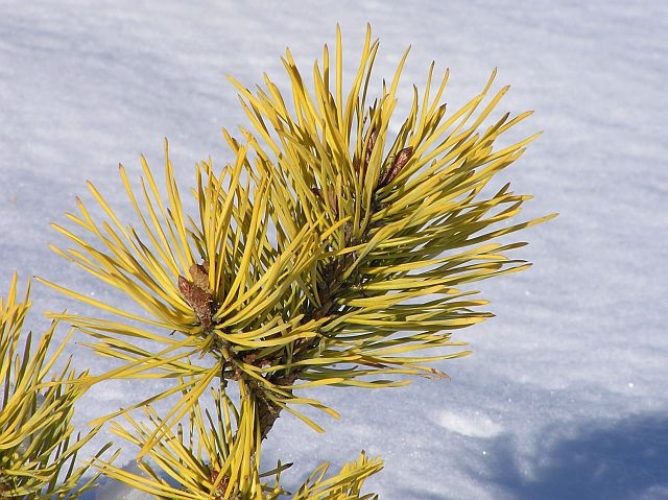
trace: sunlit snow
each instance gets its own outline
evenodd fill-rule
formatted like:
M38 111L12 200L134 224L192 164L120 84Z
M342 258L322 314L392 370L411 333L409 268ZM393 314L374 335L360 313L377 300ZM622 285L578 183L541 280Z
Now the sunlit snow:
M513 87L498 111L536 110L520 133L545 132L503 179L511 179L515 191L534 194L524 217L559 211L560 218L520 235L531 244L516 255L536 263L528 272L478 284L497 318L455 335L471 344L473 356L439 365L452 377L449 381L420 381L405 389L378 391L327 389L313 392L343 413L340 422L320 417L328 432L318 436L293 417L281 417L266 443L264 459L295 463L285 477L292 488L322 460L341 465L362 450L385 459L385 469L366 484L384 499L668 499L668 347L666 301L668 277L668 159L666 78L668 70L668 3L659 1L505 2L483 1L331 2L0 1L0 282L4 291L12 273L43 276L109 300L111 292L46 248L58 237L47 225L75 207L74 195L85 195L85 180L93 180L126 216L130 214L116 170L119 162L138 175L140 152L156 167L162 161L163 137L167 137L183 191L194 184L193 163L211 156L219 166L229 159L220 131L244 121L234 92L224 77L230 73L251 87L266 72L284 84L280 55L288 45L307 75L324 42L333 42L336 21L343 27L347 69L354 67L367 21L382 42L375 75L388 77L406 45L412 45L399 112L410 106L411 83L423 84L430 61L452 70L446 101L456 106L479 91L491 70L498 66L497 88L509 82ZM125 384L118 382L98 386L80 405L75 424L84 431L88 421L155 392L160 383ZM30 328L40 332L48 322L38 312L81 307L35 284ZM83 346L69 346L77 367L103 371L114 363L96 358ZM97 492L97 498L122 498L124 490L107 482ZM132 467L134 450L128 447L118 461ZM113 437L107 431L94 442L98 445Z

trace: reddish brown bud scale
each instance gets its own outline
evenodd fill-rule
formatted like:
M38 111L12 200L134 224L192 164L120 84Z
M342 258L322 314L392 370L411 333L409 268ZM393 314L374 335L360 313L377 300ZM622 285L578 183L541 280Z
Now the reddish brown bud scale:
M190 267L190 271L193 281L188 280L182 276L178 276L178 288L188 304L191 306L203 328L208 330L212 324L212 317L213 313L212 309L213 301L213 297L208 285L208 262L205 261L202 265L194 264Z
M249 354L245 356L242 358L244 362L248 364L252 364L256 361L257 357L257 355L253 353L254 354Z
M397 169L397 173L403 169L403 168L408 162L411 158L413 154L413 148L410 146L404 148L400 150L394 162L393 169Z
M208 262L205 261L201 264L193 264L189 269L192 279L193 284L200 289L208 291L209 290L208 267Z
M189 297L192 286L191 282L189 281L184 277L179 275L178 280L178 287L180 291L184 298L188 301L188 297Z
M365 168L369 164L373 150L375 146L378 135L378 131L375 128L371 130L367 144L365 158Z
M391 167L383 173L377 187L381 188L389 184L401 171L412 157L413 153L413 148L409 146L402 149L398 152Z

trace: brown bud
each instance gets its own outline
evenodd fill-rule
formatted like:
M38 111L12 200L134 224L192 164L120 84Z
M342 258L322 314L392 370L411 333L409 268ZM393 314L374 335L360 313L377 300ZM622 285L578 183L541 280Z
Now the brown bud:
M378 184L378 188L381 188L389 184L400 172L405 166L411 158L413 154L413 148L409 146L400 150L397 154L390 168L385 171L381 177Z
M225 492L228 486L229 481L229 477L226 475L221 478L214 493L216 495L214 500L223 500ZM221 473L221 471L213 467L210 474L210 482L215 483Z
M204 264L191 266L190 271L194 281L187 280L184 276L178 276L178 287L185 300L192 308L201 324L205 329L209 329L212 325L213 305L213 297L208 286L208 264ZM205 285L205 288L199 285Z
M367 141L366 151L365 158L365 167L369 164L378 135L378 131L374 128L373 128L370 133L369 137Z
M247 355L242 358L244 362L248 364L252 364L256 361L257 357L258 356L254 353L252 353Z

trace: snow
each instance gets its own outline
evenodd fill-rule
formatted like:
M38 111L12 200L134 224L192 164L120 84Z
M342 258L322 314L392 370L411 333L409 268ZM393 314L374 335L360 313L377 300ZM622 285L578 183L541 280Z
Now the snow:
M24 277L37 274L105 297L108 291L50 252L46 245L58 238L46 225L74 208L74 194L84 194L86 178L93 180L118 207L124 200L116 172L118 161L137 173L140 153L159 166L165 136L183 188L193 185L192 164L210 155L218 165L228 158L219 130L242 122L241 112L225 75L231 73L250 86L266 72L283 82L279 56L288 45L305 69L333 37L335 24L342 23L349 64L355 61L367 20L382 43L375 74L389 75L405 46L413 44L404 84L423 82L431 59L453 71L447 101L459 104L479 90L492 67L499 67L499 83L514 86L501 105L502 111L537 110L522 131L546 131L508 175L517 191L535 194L526 217L559 210L561 217L522 235L532 244L520 254L536 264L529 272L479 284L497 317L456 337L470 342L474 356L442 364L451 381L420 381L407 388L382 391L327 389L313 392L343 413L341 421L322 420L329 432L318 436L290 416L280 418L265 446L265 458L296 463L287 477L293 486L323 459L339 465L362 450L385 458L385 469L367 484L385 499L668 498L668 337L664 334L668 247L668 143L664 138L668 103L663 86L668 67L668 5L664 2L495 2L491 1L335 2L142 2L0 1L0 282L7 284L15 269ZM154 392L159 383L125 384L114 382L95 388L75 418L82 431L89 420L124 405ZM75 309L79 306L36 284L33 295L36 311ZM111 366L79 345L68 348L79 368ZM107 482L96 498L119 498L125 493ZM29 326L42 330L47 321L34 313ZM127 449L119 461L132 465L132 450ZM96 444L113 437L105 432Z

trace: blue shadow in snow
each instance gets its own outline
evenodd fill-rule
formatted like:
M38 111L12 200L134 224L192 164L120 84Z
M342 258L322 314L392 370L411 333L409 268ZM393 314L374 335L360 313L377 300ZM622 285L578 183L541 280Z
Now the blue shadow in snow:
M580 428L574 437L558 441L542 452L545 462L538 466L531 481L525 479L513 464L511 450L505 442L495 454L498 458L492 469L492 481L509 496L520 500L551 499L587 500L656 499L668 499L668 416L638 416L603 425L594 422Z

